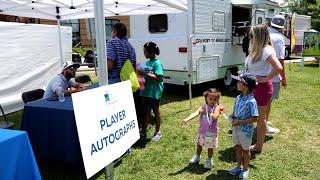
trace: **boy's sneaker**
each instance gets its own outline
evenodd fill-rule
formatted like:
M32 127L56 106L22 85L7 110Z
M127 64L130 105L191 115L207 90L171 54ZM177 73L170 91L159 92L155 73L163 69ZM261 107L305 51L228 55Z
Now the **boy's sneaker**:
M195 164L200 162L200 160L201 156L199 155L194 155L190 161L188 162L191 164Z
M241 174L240 172L239 177L241 179L248 179L249 175L249 169L245 170L241 170Z
M281 131L277 128L274 128L268 125L266 134L270 134L268 135L272 134L276 134L280 132Z
M228 172L232 175L239 175L241 173L242 169L238 167L236 167L234 168Z
M160 131L152 137L151 140L155 142L159 141L162 137L162 135Z
M212 163L212 158L207 158L206 163L205 161L204 168L207 169L211 169L213 162Z

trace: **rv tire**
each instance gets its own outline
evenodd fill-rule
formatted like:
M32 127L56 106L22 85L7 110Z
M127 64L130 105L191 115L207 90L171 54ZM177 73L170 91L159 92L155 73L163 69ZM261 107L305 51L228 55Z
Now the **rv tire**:
M234 72L232 69L227 69L229 70L226 70L225 76L223 80L224 86L226 89L230 89L234 88L234 86L236 82L237 81L230 76L235 73Z

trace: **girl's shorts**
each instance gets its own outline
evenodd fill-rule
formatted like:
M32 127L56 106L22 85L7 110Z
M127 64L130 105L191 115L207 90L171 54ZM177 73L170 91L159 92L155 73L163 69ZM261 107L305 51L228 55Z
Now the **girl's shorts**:
M254 89L253 90L253 94L255 99L256 99L258 107L259 106L267 106L269 103L270 102L273 90L272 82L270 79L268 82L264 83L259 83L257 87Z
M205 136L207 135L203 134L198 134L197 138L196 139L196 144L201 146L204 147L212 149L216 149L218 146L218 134L216 133L211 133L213 134L212 143L209 143L212 145L208 145L205 141Z
M154 109L154 112L157 108L158 110L160 106L160 100L158 99L147 97L143 97L144 105L147 106L151 107L153 111Z

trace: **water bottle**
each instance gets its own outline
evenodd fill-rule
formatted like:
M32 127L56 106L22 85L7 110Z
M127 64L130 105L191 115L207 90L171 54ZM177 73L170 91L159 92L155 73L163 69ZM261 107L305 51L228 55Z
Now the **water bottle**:
M224 116L223 117L227 120L228 120L228 122L232 124L233 120L232 116L228 116L225 112L221 114Z
M59 87L58 90L58 98L59 102L64 102L65 100L64 93L64 89L61 87Z

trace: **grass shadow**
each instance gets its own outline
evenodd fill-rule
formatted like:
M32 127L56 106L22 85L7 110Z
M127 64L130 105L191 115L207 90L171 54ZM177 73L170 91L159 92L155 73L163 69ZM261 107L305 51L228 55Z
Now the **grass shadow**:
M236 162L236 151L234 147L235 146L231 147L230 147L224 150L222 150L218 152L219 156L218 158L222 161L231 163Z
M136 149L144 149L146 147L147 143L151 141L151 139L149 138L145 139L139 139L135 144L134 143L132 147Z
M319 63L314 62L312 63L307 63L303 65L306 67L319 68Z
M207 179L205 180L218 180L216 179L223 180L238 179L239 179L238 176L234 176L228 173L230 172L226 170L217 170L217 173L215 174L211 174L205 178Z
M210 171L210 169L205 169L202 164L196 163L198 164L187 164L189 165L181 169L176 172L172 173L169 173L170 176L175 176L181 174L185 172L191 172L189 173L200 175L206 173L208 171Z
M61 161L45 158L37 158L37 160L40 172L43 179L64 179L77 180L86 179L84 168L79 166L80 165L75 165L67 164Z

